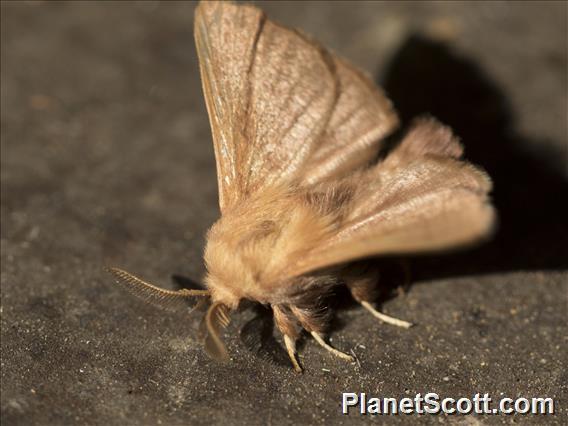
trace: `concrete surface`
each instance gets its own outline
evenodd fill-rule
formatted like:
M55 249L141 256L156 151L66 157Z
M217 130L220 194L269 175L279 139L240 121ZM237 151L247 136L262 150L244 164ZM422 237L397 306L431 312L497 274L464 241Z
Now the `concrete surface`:
M304 340L299 354L306 371L300 377L268 350L269 334L255 347L246 337L257 330L254 310L235 315L226 337L233 361L220 366L203 354L196 333L199 317L169 314L142 303L115 287L102 265L117 265L170 288L199 280L204 271L201 258L204 233L218 215L214 161L192 36L193 3L109 3L1 2L1 196L1 306L1 425L125 424L347 424L352 423L567 424L567 296L568 292L567 165L567 3L442 2L432 3L263 3L272 18L305 30L374 75L391 96L405 122L418 113L430 112L454 127L465 143L467 157L486 168L495 180L495 202L500 212L501 228L491 244L459 254L410 259L414 283L407 295L384 301L384 311L419 324L407 332L377 323L369 314L347 302L342 302L331 335L333 345L356 352L360 365L349 365L330 357L311 340ZM555 416L396 416L378 418L340 415L341 392L364 392L378 396L404 397L429 391L455 398L488 392L493 398L546 396L556 398Z

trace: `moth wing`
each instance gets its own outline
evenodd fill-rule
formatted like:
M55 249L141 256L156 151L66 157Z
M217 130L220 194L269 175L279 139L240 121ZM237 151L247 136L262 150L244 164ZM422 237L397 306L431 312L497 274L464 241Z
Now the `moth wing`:
M310 184L318 183L326 180L337 179L365 165L374 160L381 147L383 139L396 129L399 123L397 115L390 101L383 92L367 75L339 57L333 56L336 74L339 82L339 96L327 126L316 149L304 166L303 180Z
M216 157L221 209L262 188L282 181L293 180L300 184L311 184L338 177L370 161L379 149L380 141L397 126L398 120L390 102L368 77L302 34L273 23L257 8L225 2L201 2L196 11L195 36L205 97L211 124Z
M201 72L204 93L210 120L217 164L220 204L222 210L261 188L296 176L301 166L312 152L328 122L337 98L338 85L329 54L303 35L270 22L259 9L246 5L237 5L227 2L201 2L195 12L195 37Z
M348 214L337 231L319 245L300 256L291 269L291 276L369 256L438 251L472 243L487 236L495 225L495 214L487 195L491 188L491 181L486 174L469 163L457 160L463 150L449 129L432 120L423 119L418 122L398 147L381 163L364 173L354 185L355 195L347 208Z

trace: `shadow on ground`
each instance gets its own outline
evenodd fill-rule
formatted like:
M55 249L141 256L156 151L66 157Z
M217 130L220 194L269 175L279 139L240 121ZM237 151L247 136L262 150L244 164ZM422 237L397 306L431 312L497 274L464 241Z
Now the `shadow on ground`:
M492 240L475 249L444 256L427 256L412 259L413 280L440 278L453 275L480 274L526 270L562 270L568 267L566 219L568 215L568 203L561 203L561 194L568 194L568 182L561 172L560 157L553 152L545 152L546 144L539 144L543 152L537 158L525 149L530 144L514 131L515 122L510 105L503 93L476 63L467 57L456 55L448 44L413 35L406 40L382 75L377 76L378 83L383 86L399 112L404 127L417 115L428 113L452 127L465 145L465 158L487 170L494 183L493 201L499 213L499 227Z

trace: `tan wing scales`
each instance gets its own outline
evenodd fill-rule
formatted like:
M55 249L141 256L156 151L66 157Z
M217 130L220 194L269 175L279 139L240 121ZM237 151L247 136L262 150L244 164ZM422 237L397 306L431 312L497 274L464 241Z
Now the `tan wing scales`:
M231 205L253 192L282 180L290 180L313 150L326 126L337 98L337 81L332 69L333 63L326 51L300 34L269 21L260 10L250 6L238 6L229 2L202 2L195 11L195 37L200 63L204 92L210 118L217 163L221 209Z
M310 250L307 255L303 253L289 270L291 277L321 268L369 256L438 251L473 243L489 235L494 227L496 218L494 209L489 202L487 194L491 189L491 181L485 173L470 164L453 158L461 154L461 147L448 129L431 120L420 121L400 145L381 163L354 179L352 183L355 194L344 207L348 212L338 230Z
M398 126L398 118L390 101L385 95L382 90L373 83L370 78L344 60L334 56L335 69L340 83L340 94L327 127L316 150L305 164L303 178L307 183L312 184L328 180L340 178L376 159L377 154L381 148L383 140Z
M205 96L211 124L216 157L221 210L266 187L287 181L307 185L340 177L372 160L379 149L381 140L397 126L398 120L390 102L368 77L306 36L268 20L260 10L248 5L238 6L229 2L201 2L195 12L195 36Z

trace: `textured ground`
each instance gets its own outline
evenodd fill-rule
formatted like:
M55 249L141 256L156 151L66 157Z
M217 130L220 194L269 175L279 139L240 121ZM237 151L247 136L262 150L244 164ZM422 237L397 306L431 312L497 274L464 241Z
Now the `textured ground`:
M253 311L244 313L231 324L227 339L233 362L217 365L204 356L195 334L199 318L164 313L121 292L102 270L102 265L116 264L170 288L185 283L173 274L198 281L203 273L201 257L205 231L218 216L214 159L192 37L193 3L101 3L1 2L1 177L2 181L1 274L1 419L3 425L82 424L327 424L371 422L411 423L417 419L403 416L378 419L340 416L341 392L365 392L379 396L405 397L430 390L453 398L488 392L494 397L545 396L556 398L556 416L463 417L421 416L422 423L492 424L497 423L567 424L566 362L568 273L567 182L567 7L565 2L547 3L442 2L436 3L266 3L262 6L278 21L304 29L373 74L391 96L406 124L417 113L430 112L454 127L466 145L467 156L488 170L495 180L494 200L500 212L501 228L492 243L458 255L410 259L415 283L407 296L385 301L383 310L419 324L408 332L379 324L362 310L344 303L331 334L334 345L355 351L361 364L349 365L328 356L310 339L299 349L306 372L301 376L250 351L238 336L256 330Z

